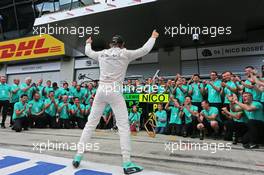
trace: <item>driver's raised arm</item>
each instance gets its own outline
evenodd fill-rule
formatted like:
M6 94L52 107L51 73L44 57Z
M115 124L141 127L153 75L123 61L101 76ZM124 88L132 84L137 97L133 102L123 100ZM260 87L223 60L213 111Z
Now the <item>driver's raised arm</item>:
M152 33L152 35L149 39L144 45L144 46L138 49L134 50L126 50L124 53L125 56L128 57L129 61L132 61L136 59L144 56L148 54L152 49L155 43L155 42L159 35L160 34L156 32L156 31L155 29Z

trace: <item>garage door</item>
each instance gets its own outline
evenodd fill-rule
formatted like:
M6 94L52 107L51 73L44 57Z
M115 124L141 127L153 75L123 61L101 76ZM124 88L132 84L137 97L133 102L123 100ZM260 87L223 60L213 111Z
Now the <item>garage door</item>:
M99 78L99 68L92 68L90 69L82 69L76 70L76 74L74 75L76 75L75 79L77 80L78 84L80 84L85 81L90 81L91 79L94 80L98 80Z
M59 71L55 71L57 72L51 72L35 73L19 74L8 75L8 83L12 84L13 83L13 79L17 78L21 80L21 82L24 82L24 79L27 77L31 77L33 81L33 82L37 82L37 80L42 79L43 79L45 83L47 80L51 80L52 82L56 82L60 85Z

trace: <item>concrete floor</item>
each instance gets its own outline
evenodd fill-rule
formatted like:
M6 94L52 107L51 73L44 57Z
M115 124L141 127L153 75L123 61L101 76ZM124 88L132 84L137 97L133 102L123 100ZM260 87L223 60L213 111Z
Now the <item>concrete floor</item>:
M188 175L193 174L195 175L210 174L220 175L225 174L231 175L254 174L264 174L264 148L253 150L244 150L240 144L236 145L220 140L212 140L206 139L202 141L195 139L162 135L158 135L154 138L148 137L147 133L143 131L136 136L132 136L132 160L150 170L168 173ZM36 150L36 145L42 143L42 149L44 149L44 143L47 150L42 152L41 154L45 154L59 157L72 158L75 153L73 145L77 143L82 131L78 129L71 129L67 130L63 129L32 129L18 133L14 132L9 128L4 129L0 129L0 147L16 150L37 153L41 153L40 150ZM90 161L115 165L121 165L121 159L118 133L108 130L97 130L92 139L93 146L100 149L90 151L85 154L85 159ZM188 147L176 148L180 143L189 143ZM63 143L68 144L68 148L66 147L58 146L59 143ZM56 151L53 146L57 144ZM191 145L192 143L197 145Z

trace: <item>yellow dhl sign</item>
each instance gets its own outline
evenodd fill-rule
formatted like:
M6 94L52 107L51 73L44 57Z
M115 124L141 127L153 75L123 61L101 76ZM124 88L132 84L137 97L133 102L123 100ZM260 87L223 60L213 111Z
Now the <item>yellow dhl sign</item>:
M139 102L143 102L156 103L167 103L169 100L169 95L167 94L140 94L139 97Z
M0 42L0 62L5 62L18 60L22 60L36 58L53 56L60 55L64 55L65 53L64 43L53 37L47 34L42 34L44 35L41 35L29 37L13 40L8 41Z

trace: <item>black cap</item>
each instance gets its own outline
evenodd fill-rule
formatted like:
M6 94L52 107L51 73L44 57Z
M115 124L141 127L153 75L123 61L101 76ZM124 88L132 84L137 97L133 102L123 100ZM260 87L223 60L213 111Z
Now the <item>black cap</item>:
M124 42L123 37L119 35L114 35L116 36L113 36L111 43L112 44L123 44Z

